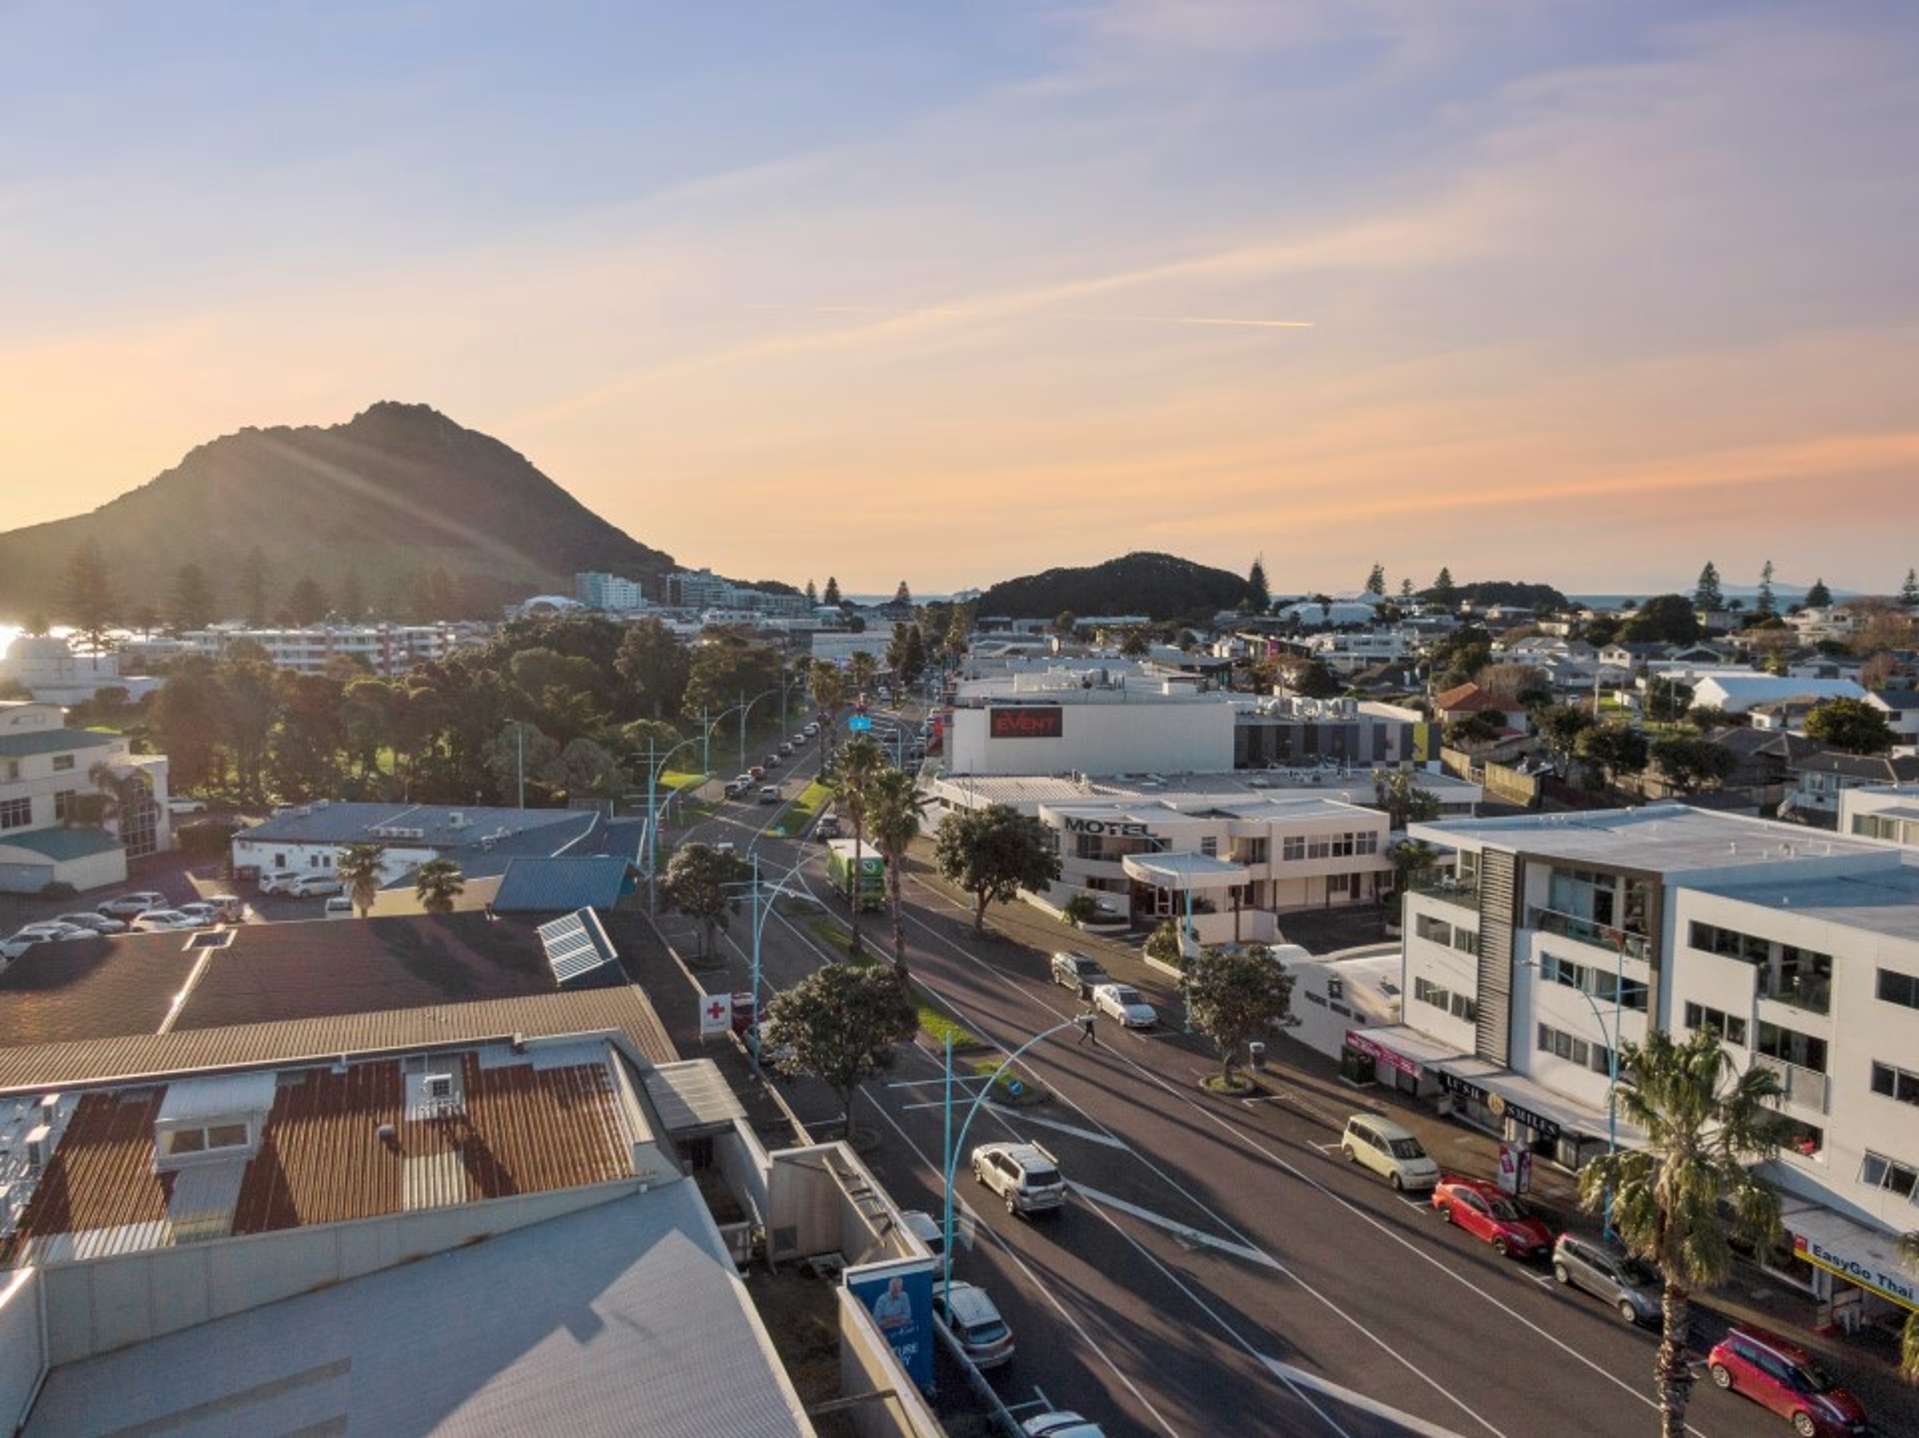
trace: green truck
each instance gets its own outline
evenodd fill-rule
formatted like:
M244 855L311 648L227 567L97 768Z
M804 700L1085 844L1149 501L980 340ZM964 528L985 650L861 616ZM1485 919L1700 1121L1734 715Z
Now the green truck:
M885 899L885 860L871 843L860 843L857 861L854 854L855 841L851 839L833 839L828 841L827 865L829 878L836 891L843 896L854 897L861 910L877 910L883 906ZM857 883L853 880L857 862Z

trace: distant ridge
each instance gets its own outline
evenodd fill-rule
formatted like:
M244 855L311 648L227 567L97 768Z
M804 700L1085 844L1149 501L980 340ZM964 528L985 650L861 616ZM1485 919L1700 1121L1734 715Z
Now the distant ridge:
M1141 614L1155 620L1208 618L1220 610L1239 606L1247 598L1248 586L1244 577L1165 553L1135 552L1093 566L1053 568L1038 574L1003 581L988 588L977 600L977 614L1026 618L1052 618L1066 610L1078 615Z

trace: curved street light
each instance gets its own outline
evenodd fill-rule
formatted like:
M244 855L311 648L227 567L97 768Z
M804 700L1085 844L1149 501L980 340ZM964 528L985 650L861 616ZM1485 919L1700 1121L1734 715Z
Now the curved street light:
M1608 1155L1615 1153L1617 1146L1617 1120L1616 1097L1617 1092L1623 983L1623 967L1624 947L1623 943L1616 948L1616 967L1614 991L1614 1020L1610 1036L1595 998L1583 988L1574 990L1588 1003L1602 1039L1606 1039L1609 1054L1607 1099L1608 1121ZM1602 1224L1604 1236L1608 1239L1615 1237L1611 1220L1613 1193L1610 1183L1604 1192ZM1521 959L1514 962L1514 968L1530 968L1544 980L1544 970L1537 959Z

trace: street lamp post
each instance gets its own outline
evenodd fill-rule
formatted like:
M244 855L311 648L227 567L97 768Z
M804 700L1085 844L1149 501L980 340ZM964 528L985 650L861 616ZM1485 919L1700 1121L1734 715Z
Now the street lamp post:
M1582 988L1576 990L1588 1004L1602 1038L1606 1039L1609 1058L1607 1099L1608 1119L1607 1143L1609 1156L1617 1151L1617 1106L1616 1101L1621 1030L1624 944L1622 940L1615 948L1614 1021L1610 1037L1596 1000ZM1613 1187L1609 1183L1604 1193L1602 1220L1604 1235L1609 1239L1615 1236L1611 1220L1613 1202ZM1543 973L1537 960L1519 960L1517 966L1531 968L1537 973Z
M787 887L787 882L807 862L804 857L769 884L761 882L759 856L755 853L751 856L752 876L750 883L751 926L750 977L753 1025L756 1031L759 1025L762 963L762 938L774 899L783 895L802 897L817 902L811 894L803 888L796 890ZM756 1074L760 1068L760 1049L757 1032L753 1043L749 1045L751 1064Z

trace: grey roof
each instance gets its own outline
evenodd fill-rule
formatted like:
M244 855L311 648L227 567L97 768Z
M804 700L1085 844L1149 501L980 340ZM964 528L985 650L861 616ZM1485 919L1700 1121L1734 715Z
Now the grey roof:
M496 912L538 913L568 911L583 908L610 908L619 903L631 861L615 855L566 856L555 858L518 857L508 861L492 906Z
M258 842L314 843L399 842L432 849L551 854L591 833L599 817L595 812L569 809L531 809L348 802L328 802L286 810L235 836L240 839ZM396 828L423 831L418 839L394 840L375 831ZM452 818L457 813L463 821L456 826Z
M1698 886L1704 891L1745 902L1897 938L1919 941L1919 868L1903 865L1862 874L1780 882L1725 882Z
M655 1112L669 1134L676 1135L730 1127L734 1121L745 1117L745 1111L716 1065L709 1059L692 1059L656 1067L642 1076Z
M1919 710L1919 689L1882 689L1873 691L1872 697L1881 704L1894 711L1904 711Z
M404 1434L668 1438L793 1438L813 1432L692 1181L683 1180L655 1189L58 1368L51 1371L25 1431L31 1438L87 1432L160 1432L190 1438L245 1432L334 1432Z
M0 848L24 849L57 862L67 861L120 850L124 847L119 837L100 829L55 827L0 835Z
M92 731L61 728L63 729L31 731L15 734L0 735L0 757L19 757L111 746L120 741L121 735Z

